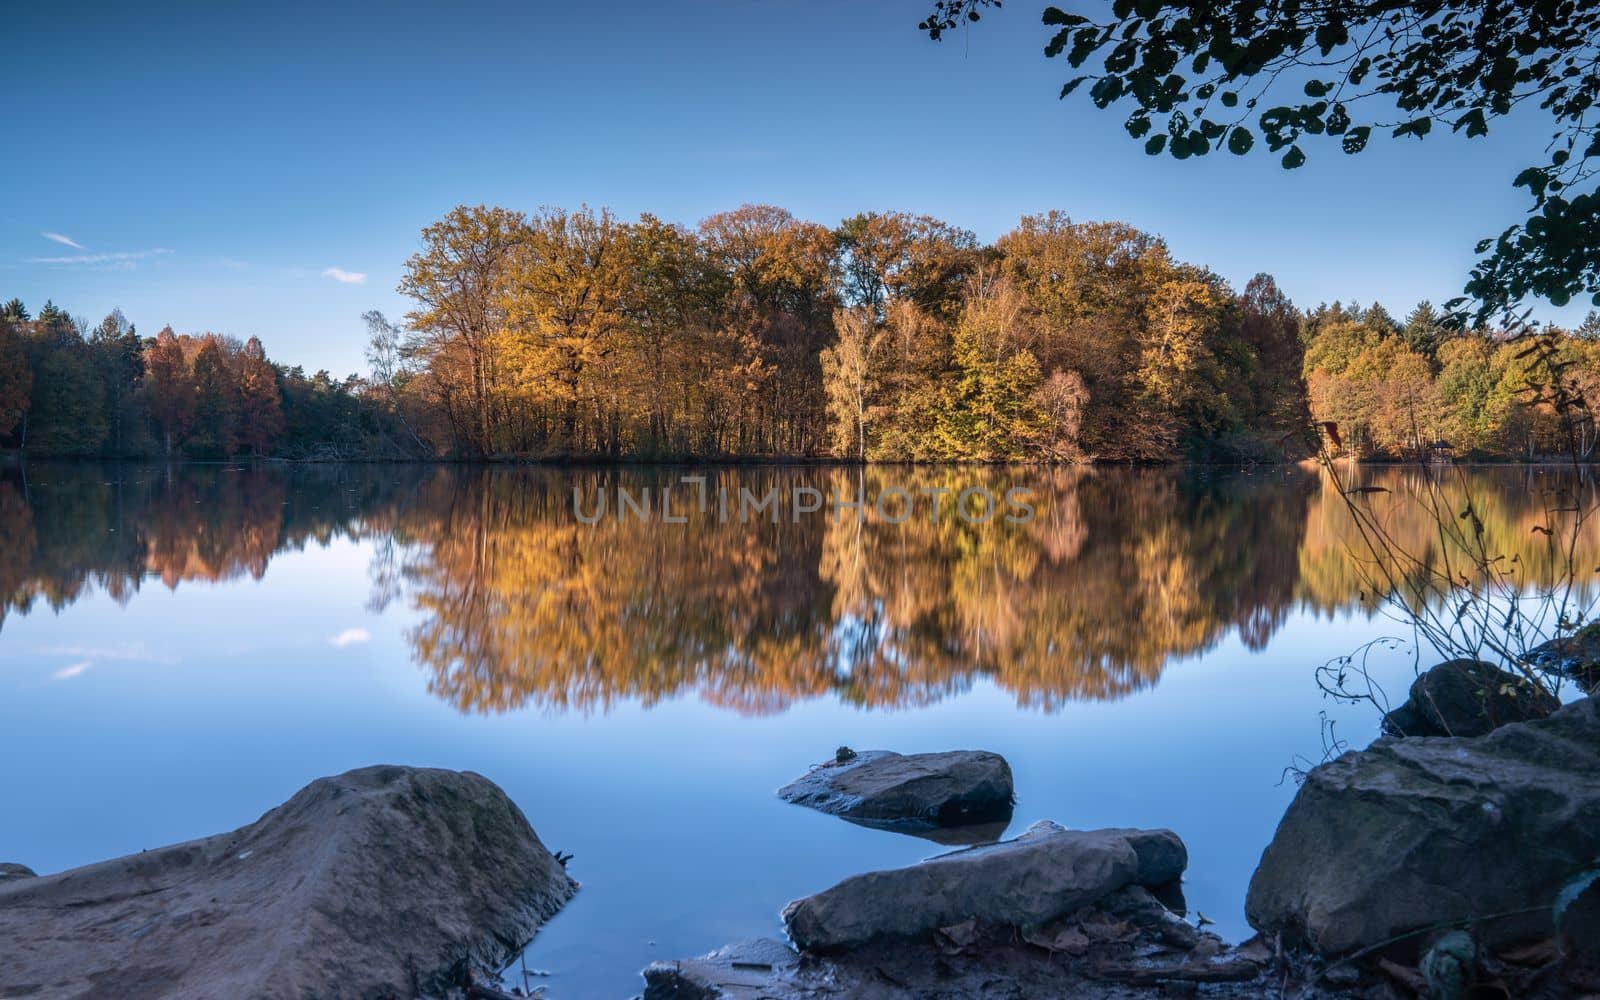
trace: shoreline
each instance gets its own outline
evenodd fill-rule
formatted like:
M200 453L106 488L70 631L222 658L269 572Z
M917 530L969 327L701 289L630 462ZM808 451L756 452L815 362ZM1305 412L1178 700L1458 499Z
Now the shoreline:
M807 468L982 468L1046 470L1082 469L1192 469L1248 472L1260 469L1318 469L1321 463L1309 458L1256 463L1214 462L1184 459L1157 462L1093 461L1075 463L954 461L893 461L801 456L650 457L478 457L297 459L270 457L244 457L224 459L170 458L144 456L28 455L12 450L0 450L0 463L17 468L33 463L86 465L101 463L136 466L208 467L219 466L286 467L372 466L584 469L593 468ZM1422 460L1340 458L1333 460L1342 465L1366 468L1413 468L1426 469L1463 468L1600 468L1600 457L1577 464L1566 458L1524 459L1479 458L1442 463Z

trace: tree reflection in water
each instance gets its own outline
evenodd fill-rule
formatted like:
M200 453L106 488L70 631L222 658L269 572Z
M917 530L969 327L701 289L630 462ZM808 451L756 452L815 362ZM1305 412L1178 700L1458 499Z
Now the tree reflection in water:
M1259 650L1296 607L1328 613L1362 604L1347 517L1314 472L1283 468L1250 475L1191 469L1033 469L986 467L730 467L702 470L710 494L779 491L778 517L697 510L683 469L639 467L593 469L341 466L294 469L243 466L115 467L38 465L0 475L0 621L41 601L58 610L96 588L126 603L142 586L262 576L274 554L343 537L371 543L374 608L402 601L415 615L405 635L433 693L463 711L502 712L528 705L581 712L690 694L743 713L775 713L800 700L827 696L866 707L930 704L985 677L1027 706L1049 710L1071 700L1115 698L1156 683L1168 663L1201 653L1231 634ZM1475 472L1495 501L1485 513L1489 533L1537 575L1553 565L1532 525L1543 513L1526 469ZM1032 520L972 522L950 515L948 504L968 487L1031 490ZM797 489L869 500L894 486L920 498L912 516L896 524L873 509L792 514ZM1427 552L1431 528L1402 500L1423 470L1379 469L1365 475L1395 492L1374 495L1393 529ZM683 524L616 514L616 492L671 489ZM603 491L614 501L605 518L586 524L574 513L574 487L591 503ZM927 496L950 490L937 521Z

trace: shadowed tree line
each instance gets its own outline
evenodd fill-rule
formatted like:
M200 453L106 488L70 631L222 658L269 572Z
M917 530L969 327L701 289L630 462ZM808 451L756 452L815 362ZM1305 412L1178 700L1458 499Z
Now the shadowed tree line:
M19 299L0 305L0 447L13 447L26 456L219 459L234 456L311 458L397 457L412 454L400 446L401 427L366 380L352 376L339 382L323 370L313 374L269 361L258 338L243 341L214 334L177 334L168 326L152 337L141 337L119 310L95 324L72 316L48 301L35 317Z
M1231 635L1259 650L1297 607L1328 613L1374 605L1352 557L1364 551L1339 498L1313 472L1291 467L1260 475L1197 475L1174 469L759 467L709 471L705 489L779 493L781 514L718 517L687 502L681 525L616 512L586 524L574 513L573 489L581 490L589 514L600 492L673 489L675 497L695 495L668 468L502 469L331 466L295 471L254 465L170 469L44 465L0 476L0 615L65 606L95 590L127 602L145 585L177 586L264 574L273 555L344 537L371 543L372 606L404 612L407 640L433 694L464 711L602 710L625 700L652 702L688 694L743 712L768 714L817 696L882 708L933 702L984 680L1045 711L1075 700L1115 698L1154 685L1173 660L1204 653ZM1487 536L1534 588L1549 581L1562 565L1549 536L1530 529L1594 485L1539 470L1500 468L1472 474ZM1031 490L1032 520L974 523L921 508L898 524L870 503L861 517L827 507L794 519L790 502L802 488L851 499L900 486L918 496L978 485L998 495L1015 486ZM1439 551L1438 532L1407 498L1430 483L1428 469L1370 469L1361 483L1391 490L1369 500L1388 533L1429 566L1461 555ZM1600 566L1600 529L1589 529L1576 555Z

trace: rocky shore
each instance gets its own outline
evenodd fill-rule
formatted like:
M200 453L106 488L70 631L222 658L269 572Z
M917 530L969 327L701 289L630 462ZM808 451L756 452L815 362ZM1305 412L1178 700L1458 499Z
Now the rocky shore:
M1186 916L1181 887L1189 852L1172 830L1071 830L1044 820L1008 840L996 840L1015 801L1010 768L999 755L976 750L914 755L844 749L778 792L786 800L848 819L967 845L907 867L860 873L785 906L781 916L787 940L749 940L644 969L644 1000L770 1000L1084 997L1093 1000L1159 996L1347 998L1566 998L1600 994L1600 707L1589 697L1561 706L1484 663L1451 660L1421 676L1378 740L1309 771L1249 884L1246 915L1258 936L1232 947ZM316 781L254 823L228 833L42 877L15 862L0 865L0 997L504 998L495 978L578 887L503 791L476 774L380 765Z
M784 908L789 943L761 940L730 945L697 958L655 963L645 971L645 1000L813 1000L841 996L886 999L1071 996L1093 1000L1159 996L1347 998L1567 998L1600 994L1600 707L1588 697L1562 707L1514 676L1473 661L1451 661L1424 673L1371 748L1346 753L1308 773L1251 881L1246 913L1258 936L1234 948L1185 920L1178 882L1188 862L1181 840L1169 830L1070 831L1043 821L1012 840L951 852L906 868L860 874Z

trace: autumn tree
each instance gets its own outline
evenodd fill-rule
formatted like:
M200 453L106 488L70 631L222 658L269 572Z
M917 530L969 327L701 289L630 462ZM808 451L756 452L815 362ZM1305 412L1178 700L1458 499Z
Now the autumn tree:
M1156 458L1172 454L1186 428L1196 427L1207 432L1218 428L1206 424L1230 402L1205 392L1216 383L1213 343L1226 299L1215 285L1202 275L1177 273L1161 282L1154 291L1139 341L1140 355L1139 368L1134 377L1138 385L1138 419L1130 429L1136 434L1134 447L1140 458Z
M590 448L615 456L620 450L622 424L631 375L618 357L628 322L627 302L633 246L627 228L604 209L596 213L586 207L576 211L547 208L530 218L509 260L505 305L506 329L502 342L508 372L519 396L552 415L555 429L549 441L557 450L571 454Z
M842 222L836 234L842 280L842 298L850 305L867 307L883 320L888 301L905 298L931 314L945 315L956 305L963 282L981 262L976 235L935 218L900 212L881 213L871 212L855 215Z
M630 321L634 350L644 364L643 397L645 420L642 447L648 454L664 452L677 425L677 406L684 392L683 346L692 330L703 329L709 314L707 296L699 293L707 287L707 268L694 236L685 230L647 214L632 229L634 267L625 307Z
M245 344L235 363L236 393L238 404L238 440L253 456L260 457L272 451L284 429L284 423L276 372L267 358L259 338L251 337Z
M832 337L832 318L836 300L832 281L836 247L835 234L824 226L795 218L790 212L774 205L746 205L704 219L698 233L710 263L726 282L713 346L743 359L746 346L754 346L755 357L738 362L743 377L726 380L732 385L745 384L744 403L732 417L735 441L750 449L805 453L820 445L820 430L826 419L820 356Z
M439 371L440 402L446 408L463 446L471 453L486 455L494 452L494 398L500 382L496 351L504 332L512 251L524 233L525 221L519 212L481 206L461 206L422 231L422 249L408 259L399 290L419 304L406 318L418 336L417 350L424 362Z
M237 378L224 352L221 338L215 335L202 337L191 366L194 406L194 423L185 448L197 457L226 457L234 452L239 442L240 420L240 404Z
M1034 352L1042 371L1077 375L1088 392L1079 445L1088 453L1111 459L1151 457L1146 447L1131 447L1140 432L1134 425L1141 390L1135 377L1141 361L1146 312L1160 278L1172 268L1166 249L1158 239L1121 223L1076 223L1060 212L1025 217L997 242L1002 273L1028 299L1037 316Z
M886 334L868 307L858 306L836 312L834 322L837 338L835 344L823 351L821 360L833 445L836 454L864 461L868 454L868 442L877 372L875 361Z
M147 351L145 361L146 370L145 391L150 415L162 443L164 455L172 455L175 447L182 447L195 420L195 395L188 362L181 343L171 327L167 326L159 332Z
M1085 461L1090 457L1080 445L1084 415L1088 401L1088 390L1081 375L1075 372L1057 370L1050 373L1035 391L1032 403L1039 416L1039 427L1033 443L1041 457L1051 462L1072 463Z
M1025 297L1006 281L987 276L974 280L966 295L953 340L953 376L946 380L938 416L937 435L944 458L984 461L1014 460L1025 456L1025 450L1047 431L1034 396L1042 378L1038 362L1026 345L1031 341L1029 307Z

